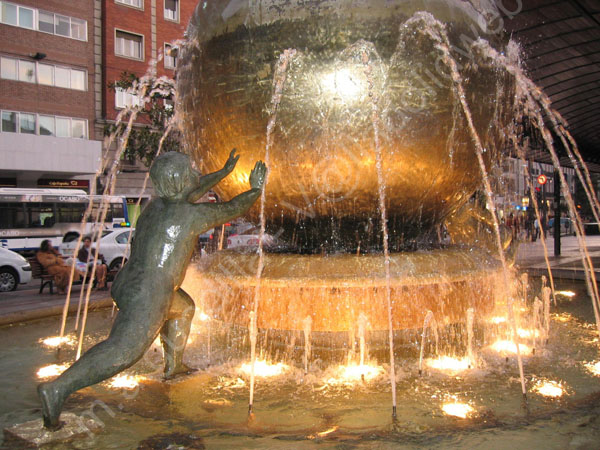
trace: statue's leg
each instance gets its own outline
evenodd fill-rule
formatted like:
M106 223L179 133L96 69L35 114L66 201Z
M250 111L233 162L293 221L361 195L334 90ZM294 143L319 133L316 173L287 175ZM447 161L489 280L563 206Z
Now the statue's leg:
M171 306L167 320L161 329L160 335L164 353L165 364L164 375L165 379L170 379L178 375L192 372L194 370L183 363L183 355L189 334L194 313L195 307L194 303L190 296L180 288L175 293L172 300Z
M129 312L119 311L109 336L106 340L96 345L89 350L58 378L53 381L40 384L38 388L38 394L42 403L44 426L50 429L56 429L60 426L59 417L64 402L71 393L109 378L131 366L141 358L155 339L166 317L166 308L158 308L154 311L145 310L141 315L139 311Z

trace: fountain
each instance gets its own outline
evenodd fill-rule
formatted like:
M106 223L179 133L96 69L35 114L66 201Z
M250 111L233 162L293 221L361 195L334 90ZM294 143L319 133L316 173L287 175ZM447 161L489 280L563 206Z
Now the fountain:
M257 445L288 447L304 440L347 442L358 447L408 442L414 445L472 447L482 444L489 426L505 437L517 428L537 443L533 428L543 423L544 433L555 433L557 445L566 446L572 428L590 440L598 431L598 340L586 316L595 301L592 288L550 279L550 284L518 276L511 266L516 250L500 225L493 203L495 167L507 146L515 145L515 110L521 110L517 51L500 30L493 10L480 11L465 1L341 0L310 2L280 0L220 2L201 1L189 27L178 70L178 119L186 138L186 147L203 173L218 169L234 146L242 153L235 171L219 185L221 198L230 199L248 185L247 173L258 158L266 161L269 171L263 195L247 216L261 227L258 251L217 251L190 267L183 287L196 302L197 312L188 344L187 362L204 370L177 381L160 382L157 345L124 377L79 392L67 408L100 425L100 432L82 422L90 446L109 446L119 441L158 449L162 443L196 448L202 445L246 446L249 438ZM41 374L59 374L76 353L65 345L59 362L37 349L33 364L55 363ZM102 338L112 319L106 313L93 313L85 344ZM11 393L9 401L22 406L12 419L29 418L29 397L19 401ZM567 426L545 424L558 410L573 415ZM266 232L285 244L272 248L263 245ZM577 292L572 299L557 294L559 288ZM449 431L460 432L456 441L448 442ZM54 326L50 319L38 327Z
M311 317L313 333L351 333L361 315L365 315L373 331L387 331L393 408L395 412L394 331L418 326L423 310L430 310L445 324L462 322L471 308L482 317L491 312L496 299L490 287L506 268L502 253L499 260L484 250L443 247L440 237L444 221L464 206L480 183L480 171L496 161L503 130L512 117L510 102L515 80L484 61L471 61L468 54L458 62L438 49L434 27L420 2L372 2L367 5L343 0L303 9L294 3L269 2L261 6L241 2L233 9L217 2L204 2L199 7L188 29L191 44L183 49L178 81L184 136L202 171L210 171L226 150L235 145L244 149L240 169L253 157L263 158L269 167L268 181L259 206L250 212L250 218L261 222L261 234L277 235L289 244L275 254L263 250L261 237L258 256L222 252L203 262L201 304L214 317L239 326L250 324L251 360L255 362L257 329L302 331L304 318ZM436 2L429 6L441 20L452 22L452 40L475 32L472 41L489 32L474 27L482 17L474 8L455 2ZM218 194L226 198L237 193L244 179L241 170L224 182ZM466 104L476 104L479 97L494 100L477 106L475 120ZM250 411L253 403L254 375L250 382ZM502 38L493 34L487 37L502 46ZM495 225L500 245L504 246L496 219ZM455 66L463 68L463 83Z
M254 319L260 329L302 330L305 317L311 316L313 332L346 332L356 327L359 314L366 314L373 330L403 329L420 327L424 311L431 310L444 323L463 321L470 306L484 317L494 305L493 281L503 270L497 255L483 249L444 246L439 240L444 221L462 209L479 185L481 176L474 145L449 76L431 39L417 32L424 24L408 20L426 6L420 2L326 2L306 9L291 2L274 2L258 5L238 1L236 9L217 2L202 2L188 30L192 43L182 53L178 85L183 125L189 148L203 171L210 171L231 147L243 149L238 170L220 186L219 194L225 199L237 193L244 182L243 171L253 158L263 158L270 167L265 199L249 213L251 219L264 222L266 231L288 243L285 248L252 255L221 251L202 263L201 274L204 289L200 301L212 316L245 327L259 288L261 305ZM475 125L485 148L483 159L488 166L496 161L504 128L511 118L510 98L515 86L508 75L462 54L457 55L463 71L466 101L476 108ZM501 37L475 26L483 16L464 2L434 2L428 6L440 20L451 22L450 35L458 41L467 34L474 40L484 35L498 45L503 45ZM278 69L278 57L288 48L284 70Z

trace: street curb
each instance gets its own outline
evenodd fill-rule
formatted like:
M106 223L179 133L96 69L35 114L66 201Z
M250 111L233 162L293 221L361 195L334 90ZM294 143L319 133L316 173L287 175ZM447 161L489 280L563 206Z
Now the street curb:
M0 325L6 325L54 316L58 316L62 315L64 305L58 305L54 306L51 306L6 314L0 316ZM107 298L94 299L90 299L89 306L89 310L95 310L110 307L112 306L113 302L112 298L106 297ZM77 312L78 302L72 302L69 306L69 312Z
M585 281L586 277L585 271L581 269L574 269L564 268L560 269L556 268L552 268L551 270L553 278L558 279L572 280ZM526 272L533 276L547 276L548 272L547 268L519 268L520 271ZM600 275L600 272L594 270L597 279Z

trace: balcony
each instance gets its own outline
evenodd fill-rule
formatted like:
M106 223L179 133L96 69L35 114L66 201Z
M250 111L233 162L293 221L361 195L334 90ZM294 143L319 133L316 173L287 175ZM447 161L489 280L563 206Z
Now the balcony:
M0 137L0 172L42 172L48 174L76 175L95 174L101 162L101 142L92 140L33 135L18 133L2 133Z

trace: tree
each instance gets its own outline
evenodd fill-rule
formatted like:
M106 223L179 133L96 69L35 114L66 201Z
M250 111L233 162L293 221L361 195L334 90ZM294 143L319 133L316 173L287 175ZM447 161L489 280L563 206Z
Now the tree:
M121 90L126 91L130 106L123 111L116 123L106 125L104 133L108 136L115 132L116 137L124 137L130 115L136 111L137 115L122 157L141 161L146 167L150 166L156 155L161 141L173 119L174 111L173 99L175 95L175 84L173 80L163 76L158 78L149 76L138 78L135 74L128 72L123 72L119 80L109 84L109 88L113 91ZM161 153L172 151L179 151L182 147L180 134L176 127L172 126L161 147Z

